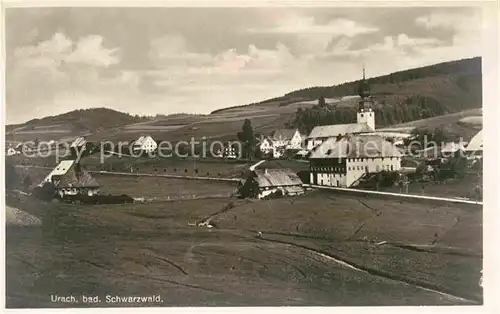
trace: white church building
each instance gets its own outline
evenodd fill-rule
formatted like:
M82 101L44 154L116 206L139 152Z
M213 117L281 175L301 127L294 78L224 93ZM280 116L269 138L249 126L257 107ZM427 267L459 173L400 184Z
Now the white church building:
M369 87L365 82L365 72L363 68L363 78L360 85L359 91L359 95L361 98L357 114L357 119L356 123L317 126L313 128L306 140L306 147L309 151L318 146L331 137L338 137L348 135L352 135L375 132L375 113L372 104Z
M320 126L314 128L308 138L307 148L312 151L309 157L310 165L310 184L317 185L343 187L349 187L366 173L374 173L384 171L400 171L402 153L394 144L388 141L381 135L375 133L375 114L372 104L369 87L366 83L363 69L363 79L360 84L359 93L361 97L357 114L357 123L336 125Z

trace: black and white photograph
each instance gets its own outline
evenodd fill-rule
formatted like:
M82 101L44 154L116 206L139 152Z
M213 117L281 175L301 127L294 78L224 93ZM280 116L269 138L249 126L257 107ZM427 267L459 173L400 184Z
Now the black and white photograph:
M499 30L494 22L486 22L486 13L499 8L495 2L448 5L376 5L316 4L258 5L146 5L137 0L131 5L83 6L3 5L3 89L5 204L5 303L6 309L189 307L484 306L483 278L485 249L483 198L490 186L483 183L483 141L493 155L487 124L496 119L489 109L500 104L485 99L486 75L496 75L497 69L485 65L485 25L489 25L489 36ZM485 213L499 208L485 200Z

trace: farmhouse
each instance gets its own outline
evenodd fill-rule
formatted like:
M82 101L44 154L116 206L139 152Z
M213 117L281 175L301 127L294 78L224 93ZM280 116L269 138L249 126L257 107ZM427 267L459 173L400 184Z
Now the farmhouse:
M85 147L85 146L87 142L84 137L79 137L75 139L70 146L72 148L80 148Z
M244 183L241 186L239 190L241 196L246 197L258 198L260 199L275 193L281 193L281 195L299 195L304 193L303 186L302 188L303 183L294 171L290 169L257 169L252 171L251 171Z
M79 137L75 139L70 146L70 151L73 155L74 156L78 156L79 154L87 149L88 144L84 137Z
M229 159L234 159L238 158L238 156L237 154L239 153L236 148L232 145L229 145L224 148L223 157Z
M142 152L145 153L150 153L156 151L156 150L158 146L157 144L151 136L140 136L137 140L133 142L132 147L133 152L136 153Z
M15 149L11 147L9 149L8 147L6 154L7 156L11 156L13 155L20 154L18 153L20 152Z
M271 135L271 137L275 143L276 147L284 147L287 149L296 149L300 150L302 147L302 143L303 139L298 129L276 129Z
M345 187L349 187L366 173L371 173L383 171L398 171L401 167L401 154L397 147L393 144L376 135L367 136L355 135L352 135L340 138L330 138L323 143L314 150L309 158L310 162L310 180L311 184L328 186Z
M39 185L40 188L47 182L51 182L55 187L58 195L61 197L68 195L86 195L90 196L98 194L100 185L83 167L77 160L64 160L59 163Z
M263 155L269 156L273 158L280 158L283 154L284 150L284 146L283 145L279 145L279 142L270 137L264 139L258 144L258 148Z
M353 135L365 133L370 133L375 131L375 113L373 110L373 104L370 93L369 87L365 79L365 71L363 68L363 78L360 84L358 93L361 98L358 109L357 116L357 122L350 124L344 124L320 126L316 126L309 135L306 140L306 146L308 150L311 150L330 138L348 135Z
M481 158L483 154L483 143L482 130L481 130L470 140L465 149L466 153L472 158Z

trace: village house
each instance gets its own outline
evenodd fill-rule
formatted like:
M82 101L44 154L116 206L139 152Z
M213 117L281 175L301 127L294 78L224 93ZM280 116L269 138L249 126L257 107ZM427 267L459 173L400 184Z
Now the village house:
M286 149L295 149L300 150L302 147L303 138L298 129L276 129L271 135L271 137L277 147L283 147Z
M465 143L461 142L447 142L449 143L444 143L440 150L441 154L439 155L444 158L448 158L453 157L460 153L461 152L465 152Z
M465 148L465 151L469 158L473 159L482 158L483 154L483 141L482 130L480 130L469 142Z
M261 199L276 193L281 193L281 195L286 195L290 196L304 194L303 183L296 173L290 169L257 169L252 171L251 171L244 183L240 186L239 191L241 196Z
M157 144L151 136L145 135L147 136L140 136L137 140L132 143L132 151L135 153L146 153L146 154L154 152L157 150L158 146Z
M229 145L224 148L223 157L229 159L237 159L238 157L237 153L238 154L239 153L236 148L237 147L231 146L233 145Z
M90 145L84 137L79 137L75 139L70 146L70 152L71 152L73 156L77 156L88 149Z
M258 148L263 156L265 156L273 158L278 159L282 157L284 153L284 145L281 146L272 138L269 137L264 139L258 144Z
M6 155L8 156L12 156L18 154L20 154L20 152L15 149L11 147L10 146L7 150Z
M310 183L316 185L340 187L349 187L366 173L374 173L382 171L398 171L401 167L401 153L395 145L387 141L382 137L374 135L367 136L363 135L351 135L341 138L331 138L325 141L312 152L309 158L310 162Z
M79 195L93 196L98 194L100 186L98 182L89 174L77 160L62 160L38 186L42 187L45 183L50 182L54 185L57 193L59 197Z
M357 116L357 123L319 126L314 127L306 140L306 149L311 150L318 146L328 139L334 137L349 135L355 135L365 133L370 133L375 131L375 113L373 109L373 104L370 93L369 87L365 79L365 71L363 68L363 78L359 87L359 95L361 98L358 109Z

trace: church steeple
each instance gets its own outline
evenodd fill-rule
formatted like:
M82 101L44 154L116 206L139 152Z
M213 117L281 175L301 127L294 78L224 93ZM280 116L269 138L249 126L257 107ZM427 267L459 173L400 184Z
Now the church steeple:
M363 77L359 85L358 89L358 93L361 98L357 115L357 123L365 123L373 130L375 130L375 115L372 108L372 104L370 87L366 80L365 68L363 64Z
M363 77L360 83L358 88L358 92L359 96L363 99L370 97L370 87L366 80L365 72L365 68L363 65Z

